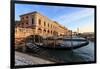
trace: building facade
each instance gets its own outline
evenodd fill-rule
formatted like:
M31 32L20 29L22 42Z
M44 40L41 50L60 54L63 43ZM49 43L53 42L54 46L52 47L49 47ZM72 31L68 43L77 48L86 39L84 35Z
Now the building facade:
M70 35L70 31L66 28L58 23L58 22L50 20L48 17L44 16L41 14L35 11L35 12L24 14L20 16L20 20L21 19L19 23L16 24L15 33L15 38L22 38L26 37L30 35L41 35L43 37L60 36L66 36Z

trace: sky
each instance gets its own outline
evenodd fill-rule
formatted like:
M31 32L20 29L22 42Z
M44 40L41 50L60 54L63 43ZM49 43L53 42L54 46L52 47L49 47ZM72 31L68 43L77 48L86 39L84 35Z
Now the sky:
M59 7L58 6L54 6L40 5L34 5L30 4L32 5L26 4L15 4L15 20L20 20L20 17L19 16L23 14L36 11L40 13L45 16L46 16L50 19L54 21L56 21L63 26L64 26L73 31L77 31L78 27L79 29L79 31L80 33L85 32L94 32L94 8L90 8L76 7L69 7L65 6L67 7L63 6Z

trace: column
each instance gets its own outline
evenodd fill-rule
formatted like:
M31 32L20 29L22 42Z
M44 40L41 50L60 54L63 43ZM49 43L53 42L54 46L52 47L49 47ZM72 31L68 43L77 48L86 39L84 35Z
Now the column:
M36 28L35 27L35 31L36 35L38 32L38 17L36 13L35 12L33 19L34 17L34 24Z

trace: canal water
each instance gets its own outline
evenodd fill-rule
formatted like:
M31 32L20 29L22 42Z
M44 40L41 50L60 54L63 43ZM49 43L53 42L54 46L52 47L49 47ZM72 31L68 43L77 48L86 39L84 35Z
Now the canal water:
M89 41L89 44L87 46L83 46L83 47L71 50L55 50L47 49L46 51L48 55L52 58L54 58L60 61L60 60L66 62L66 63L71 62L79 62L90 61L94 61L94 46L95 48L94 42Z

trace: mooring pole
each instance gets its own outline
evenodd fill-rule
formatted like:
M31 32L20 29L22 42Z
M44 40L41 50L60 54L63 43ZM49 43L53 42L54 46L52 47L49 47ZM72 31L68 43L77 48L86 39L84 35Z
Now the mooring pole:
M71 43L72 49L73 51L73 47L72 36L72 30L71 33Z
M26 52L26 39L25 34L26 32L24 27L24 46L22 48L22 52ZM23 29L22 28L22 30L23 30Z
M48 35L46 38L46 46L48 46Z
M33 37L34 40L34 44L35 42L35 32L33 28L33 33L34 39Z
M38 36L39 38L39 46L40 44L40 35Z
M77 28L78 35L77 33L78 37L79 38L80 38L79 33L79 28ZM79 43L78 44L79 46Z

